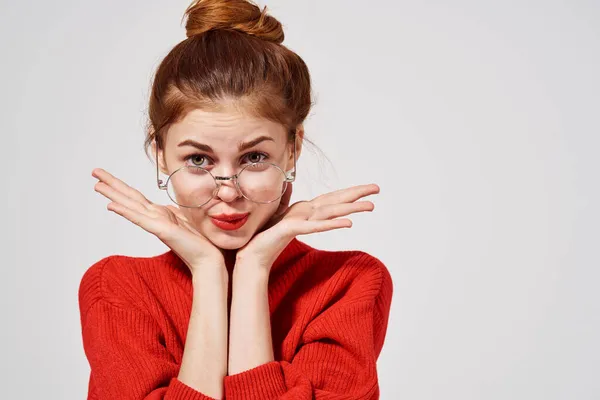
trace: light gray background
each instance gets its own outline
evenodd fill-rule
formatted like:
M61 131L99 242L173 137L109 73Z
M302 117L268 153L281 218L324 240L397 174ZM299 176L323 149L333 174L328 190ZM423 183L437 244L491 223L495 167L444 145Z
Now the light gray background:
M545 399L596 399L600 398L599 215L600 4L594 1L369 1L279 0L266 3L274 15L285 24L286 44L305 59L313 75L317 104L307 123L307 133L331 160L307 149L301 157L293 201L351 185L373 182L381 185L374 213L354 216L354 228L299 238L323 249L362 249L382 259L393 275L395 290L387 338L378 364L382 399ZM93 190L92 168L105 168L159 203L167 199L155 186L155 169L142 151L144 112L152 73L169 49L186 36L180 20L188 0L146 0L110 1L3 1L0 7L2 178L1 379L3 399L82 399L86 397L89 369L81 343L77 290L81 276L91 264L112 253L147 257L167 250L159 240L105 208L109 201Z

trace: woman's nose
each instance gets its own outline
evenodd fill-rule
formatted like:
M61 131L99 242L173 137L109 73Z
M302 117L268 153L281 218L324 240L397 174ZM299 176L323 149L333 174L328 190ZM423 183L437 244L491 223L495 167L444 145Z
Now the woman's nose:
M225 202L231 202L237 199L242 196L232 178L231 180L221 180L219 187L215 196L216 197Z

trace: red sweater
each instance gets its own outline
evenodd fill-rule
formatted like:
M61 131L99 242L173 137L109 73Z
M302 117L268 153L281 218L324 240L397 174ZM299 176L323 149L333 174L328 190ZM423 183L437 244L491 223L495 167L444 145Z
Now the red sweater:
M382 348L387 328L393 288L390 273L380 260L362 251L326 251L313 248L295 238L279 256L271 269L268 292L274 354L276 360L224 378L224 395L227 400L314 399L379 399L379 390L376 362ZM79 289L79 301L84 351L91 367L88 399L103 400L135 399L158 400L212 400L212 398L186 385L177 378L183 354L192 302L193 291L190 271L175 253L171 250L160 255L152 257L109 256L93 264L83 275Z

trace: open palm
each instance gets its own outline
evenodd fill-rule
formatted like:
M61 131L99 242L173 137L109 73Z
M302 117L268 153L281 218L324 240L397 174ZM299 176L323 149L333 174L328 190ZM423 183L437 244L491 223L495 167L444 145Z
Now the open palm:
M95 168L91 174L99 180L95 185L94 189L112 201L107 205L107 209L120 215L156 236L177 254L193 273L199 267L220 265L223 258L222 252L193 227L177 207L170 205L165 206L152 203L141 193L101 168Z
M283 250L295 236L332 230L342 228L348 228L352 226L352 221L348 218L338 218L354 213L374 210L374 204L370 201L356 201L368 195L379 193L379 186L375 184L368 184L350 187L321 195L309 201L299 201L288 207L291 191L291 187L287 190L282 199L279 210L269 222L245 246L238 250L237 256L238 260L251 260L255 263L259 263L262 267L269 268Z

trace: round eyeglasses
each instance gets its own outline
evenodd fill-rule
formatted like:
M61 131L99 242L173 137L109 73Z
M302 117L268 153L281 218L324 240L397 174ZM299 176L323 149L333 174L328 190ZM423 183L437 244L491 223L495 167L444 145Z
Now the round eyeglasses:
M156 152L157 178L158 189L166 190L170 200L181 207L194 208L203 206L216 196L223 181L232 180L238 192L245 198L251 201L264 204L273 202L281 198L286 191L288 182L294 182L296 173L296 146L294 137L294 169L287 173L276 164L267 162L248 163L238 173L228 177L215 176L205 168L197 166L184 166L171 173L165 184L159 177L158 150Z

